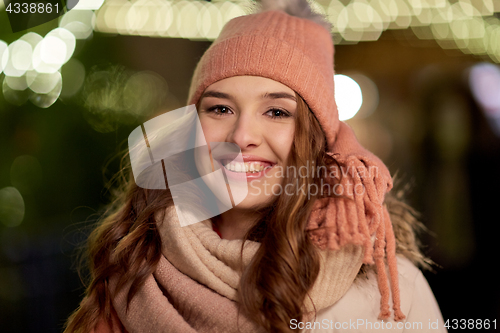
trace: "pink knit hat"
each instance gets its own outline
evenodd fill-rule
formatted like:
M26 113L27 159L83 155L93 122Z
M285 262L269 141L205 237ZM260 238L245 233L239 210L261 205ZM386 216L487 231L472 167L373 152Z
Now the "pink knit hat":
M330 33L321 26L309 20L292 16L280 11L267 11L261 13L238 17L227 23L219 36L202 57L195 71L189 95L189 104L195 104L207 87L213 83L228 77L243 75L261 76L275 80L289 87L298 93L313 111L325 133L330 148L334 142L339 125L337 109L334 97L333 64L333 58L334 50Z
M364 191L352 191L341 196L318 199L309 219L307 230L312 240L322 249L336 250L347 244L363 245L365 249L364 264L376 264L378 275L378 283L381 295L381 320L390 317L389 302L391 288L395 321L405 319L400 307L397 266L395 252L395 239L388 211L384 204L384 196L392 187L392 179L388 170L381 160L360 145L350 127L340 121L334 97L334 49L328 25L319 15L311 12L306 0L292 0L299 9L291 13L289 7L278 10L267 10L233 19L226 24L219 36L201 58L195 70L190 89L188 103L196 104L207 87L216 82L229 77L246 75L270 78L291 88L303 98L319 122L327 140L329 154L335 161L340 170L335 177L330 177L326 180L332 185L362 189ZM391 282L389 286L383 257L387 257Z

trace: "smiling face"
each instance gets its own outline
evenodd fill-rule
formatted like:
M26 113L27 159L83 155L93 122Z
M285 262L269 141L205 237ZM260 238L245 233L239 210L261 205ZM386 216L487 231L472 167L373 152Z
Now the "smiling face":
M236 206L241 209L247 209L264 205L270 202L274 196L280 193L282 172L286 167L286 162L292 147L294 136L297 107L295 92L288 87L276 81L262 77L250 76L235 76L217 82L207 87L200 100L198 109L201 125L207 142L227 142L237 144L242 152L244 163L239 163L224 159L213 162L223 165L227 176L236 179L246 176L248 183L248 196Z

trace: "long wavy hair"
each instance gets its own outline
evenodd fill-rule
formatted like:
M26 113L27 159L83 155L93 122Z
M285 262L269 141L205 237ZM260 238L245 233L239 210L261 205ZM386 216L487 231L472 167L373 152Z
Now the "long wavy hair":
M90 332L100 320L104 319L112 326L111 316L113 309L108 285L109 277L116 275L120 276L117 291L128 282L133 281L127 297L129 303L148 276L154 272L161 257L161 240L155 218L157 212L163 212L174 203L169 190L149 190L138 187L133 180L127 155L121 160L127 164L115 177L122 183L113 192L114 198L90 235L83 254L84 264L88 271L85 295L79 307L67 320L65 332ZM266 330L272 332L291 332L290 319L302 320L304 302L319 273L319 256L306 231L307 222L316 197L301 191L293 191L294 195L279 195L268 206L258 209L258 217L243 239L262 243L255 256L242 274L238 291L240 299L240 310ZM322 177L326 175L326 163L329 157L326 153L326 141L318 121L300 96L296 93L297 109L294 141L286 164L300 170L300 166L315 166L315 170L325 170L321 175L309 173L305 176L285 172L281 185L290 184L295 188L309 188L309 184L319 184ZM428 261L420 252L415 234L418 224L415 212L398 198L392 196L387 202L393 221L399 252L405 255L417 265L425 266Z

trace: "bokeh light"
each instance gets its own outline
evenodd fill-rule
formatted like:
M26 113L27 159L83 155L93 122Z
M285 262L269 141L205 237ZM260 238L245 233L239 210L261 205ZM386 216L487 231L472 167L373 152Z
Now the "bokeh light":
M364 75L358 73L348 74L360 87L362 94L362 104L359 110L356 115L356 118L365 118L371 115L375 111L378 106L379 102L379 94L377 86L370 78Z
M356 115L360 108L363 102L363 98L360 86L357 82L348 76L340 74L334 75L335 87L335 98L337 105L339 115L339 119L343 121L350 119Z
M7 94L6 100L18 103L29 98L42 105L58 96L58 79L62 66L70 60L75 50L77 39L89 39L95 31L133 35L213 40L218 36L224 24L233 18L245 14L245 9L251 8L249 0L205 2L189 0L107 0L81 0L76 7L62 16L59 21L59 27L49 32L44 38L31 31L10 44L0 41L0 72L4 72L7 77L16 77L21 79L10 79L2 86ZM354 43L377 40L386 29L406 29L410 26L419 39L434 39L443 49L458 49L467 54L486 55L495 62L500 62L500 20L492 15L500 10L500 5L491 0L355 0L347 1L339 0L317 1L310 0L314 12L325 14L332 23L333 38L335 43ZM71 68L83 74L74 79L69 74L60 76L69 87L62 86L62 96L67 97L74 95L80 88L84 79L84 67L67 66L66 73ZM22 89L25 79L35 95ZM50 91L50 98L41 98L44 93ZM38 73L53 75L38 75Z
M199 33L196 22L196 19L198 15L198 8L194 2L186 1L181 1L176 4L180 9L178 16L176 21L179 34L182 38L187 38L194 37L199 35Z
M30 89L20 90L14 89L10 87L9 83L12 84L12 77L5 77L2 84L2 90L3 96L7 102L17 106L23 105L28 100L31 93ZM26 80L24 76L18 79ZM17 84L21 84L21 82L16 82L15 86L17 87Z
M45 93L38 93L34 92L30 95L29 100L35 105L41 108L47 108L54 104L59 97L61 93L62 87L62 80L60 75L56 75L57 80L55 86L49 92Z
M168 90L168 86L165 80L156 73L148 71L143 71L132 75L127 81L123 89L122 95L123 93L124 104L128 110L129 113L138 115L138 116L147 114L152 111L158 108L160 103L164 100Z
M19 40L25 41L31 45L32 51L35 49L39 42L43 40L43 37L38 34L33 32L29 32L22 36ZM32 58L33 54L32 52L29 54L25 55L27 59L25 60L29 62L28 70L33 70L34 68L32 62Z
M64 82L61 93L61 97L66 98L74 96L80 90L83 85L85 78L85 68L79 60L72 58L61 68L62 81Z
M169 103L177 104L176 100L168 91L168 86L164 78L153 72L147 71L133 73L117 65L106 69L90 72L85 81L82 93L86 110L84 116L88 123L98 132L106 133L115 130L120 122L124 124L142 122L153 115L163 110Z
M95 29L97 31L132 35L178 37L193 39L216 39L224 24L231 19L245 14L241 2L223 1L215 3L183 0L179 1L139 0L130 1L111 0L104 3L97 13ZM321 6L317 5L320 10Z
M86 39L92 36L96 18L95 13L91 10L71 10L62 16L58 26L69 31L74 35L76 39Z
M435 39L443 49L459 49L466 53L481 55L486 54L495 62L500 62L500 49L490 47L490 41L494 39L495 29L488 29L489 26L500 27L500 22L493 14L500 11L500 3L492 0L354 0L347 1L334 0L310 1L313 11L325 14L331 23L334 43L339 44L351 44L363 41L374 41L379 39L383 31L390 29L404 29L411 27L418 39ZM107 0L96 13L95 30L100 32L147 36L159 36L179 38L214 40L219 34L224 24L232 18L245 14L245 8L250 8L253 3L249 0L225 1L212 2L188 0L134 0L130 1L120 0Z
M23 198L19 191L14 187L5 187L0 190L0 221L4 226L11 227L15 227L21 224L23 220L25 213L25 206Z
M5 84L10 88L14 90L23 91L28 88L28 84L26 78L26 76L22 75L24 76L16 77L6 76L4 79L4 84Z
M8 45L8 44L1 40L0 41L0 74L2 73L4 69L7 64L9 56Z
M57 71L53 73L39 73L35 71L30 71L26 76L27 86L34 92L40 94L47 94L53 90L60 81L62 81L61 72Z
M166 36L168 30L172 24L174 19L174 15L173 9L170 2L160 1L160 7L158 11L152 9L156 11L155 19L155 23L156 33L161 36Z
M74 51L76 44L75 36L69 31L63 28L57 28L48 33L43 40L38 43L33 54L33 66L38 73L54 73L65 63L69 60Z
M17 40L10 44L8 48L9 56L6 64L4 68L4 73L8 76L19 77L25 74L26 71L30 68L30 64L33 51L32 46L27 42L23 40Z
M30 100L36 105L45 108L53 104L60 95L62 87L62 77L60 72L61 66L68 62L74 52L76 45L76 36L66 28L57 28L50 31L44 38L35 32L28 32L9 45L0 40L0 73L4 71L5 77L2 83L2 90L5 100L12 104L19 106ZM75 14L67 13L61 20L62 24L74 30L81 38L87 37L92 34L95 15L92 11L79 11Z
M500 68L496 65L488 63L480 63L472 67L469 77L469 83L474 96L478 102L485 110L489 116L497 117L500 118Z

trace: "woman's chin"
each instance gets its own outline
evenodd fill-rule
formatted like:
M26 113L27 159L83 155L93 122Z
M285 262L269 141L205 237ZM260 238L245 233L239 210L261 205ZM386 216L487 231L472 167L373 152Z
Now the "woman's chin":
M252 194L250 191L244 200L234 206L238 209L243 209L247 210L252 209L256 209L263 208L270 204L274 198L274 196L270 195L271 196L266 196L261 193L260 195Z

